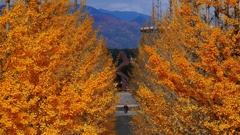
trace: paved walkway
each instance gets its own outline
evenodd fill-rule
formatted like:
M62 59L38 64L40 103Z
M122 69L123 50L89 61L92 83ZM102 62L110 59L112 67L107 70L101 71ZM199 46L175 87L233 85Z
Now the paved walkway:
M131 116L117 116L116 123L117 123L116 125L117 135L135 135L132 133L131 126L129 123L131 120L132 119Z
M135 111L129 111L126 113L123 112L125 111L117 111L115 114L115 116L127 116L136 115L138 113Z
M137 104L136 100L135 100L130 92L119 92L116 94L120 95L119 103L120 105L129 104Z
M115 116L117 117L116 124L117 135L133 135L131 128L131 125L128 123L131 121L132 117L132 115L136 115L138 113L135 110L137 109L138 105L136 101L130 92L120 92L116 93L121 96L120 97L118 105L116 106L117 108L117 112L116 110ZM129 111L126 113L124 113L123 105L127 104L129 108Z

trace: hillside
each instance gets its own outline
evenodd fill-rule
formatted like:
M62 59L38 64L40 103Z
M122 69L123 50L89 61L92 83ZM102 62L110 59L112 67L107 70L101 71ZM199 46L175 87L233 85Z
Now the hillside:
M138 46L141 34L140 29L145 22L151 18L150 16L144 15L136 12L118 11L110 11L102 9L98 9L91 7L87 6L86 9L89 13L89 14L93 16L94 20L94 24L95 28L99 28L100 26L100 30L99 34L104 36L103 37L106 39L107 45L110 48L138 48Z
M138 46L139 41L140 37L140 25L136 24L138 23L130 22L126 22L120 21L116 19L107 17L102 17L94 16L94 20L98 20L94 22L95 28L100 27L100 31L99 34L104 36L103 37L106 39L107 45L110 48L137 48Z

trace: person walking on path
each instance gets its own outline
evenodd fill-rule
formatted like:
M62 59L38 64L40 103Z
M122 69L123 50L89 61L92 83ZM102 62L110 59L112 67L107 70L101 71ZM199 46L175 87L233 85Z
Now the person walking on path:
M128 111L128 107L126 103L123 108L124 108L124 112L127 113Z

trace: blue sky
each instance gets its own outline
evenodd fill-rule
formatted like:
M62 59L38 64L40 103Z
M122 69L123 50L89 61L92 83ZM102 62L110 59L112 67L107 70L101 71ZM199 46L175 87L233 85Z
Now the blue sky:
M89 6L91 6L98 9L100 8L112 11L134 11L145 14L150 15L151 15L152 11L152 2L155 1L153 2L157 3L157 0L86 0L87 2L86 4ZM163 12L165 11L167 6L168 6L168 0L161 0L162 2L162 6ZM2 2L0 2L0 5L4 3ZM78 0L79 2L82 0ZM0 1L4 1L2 0L0 0Z

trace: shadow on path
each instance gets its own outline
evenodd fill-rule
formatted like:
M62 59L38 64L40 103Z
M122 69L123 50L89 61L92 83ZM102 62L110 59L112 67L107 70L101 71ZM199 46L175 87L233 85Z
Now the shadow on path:
M129 123L131 120L132 119L131 116L117 116L116 123L116 127L117 135L135 135L132 133L131 126Z

